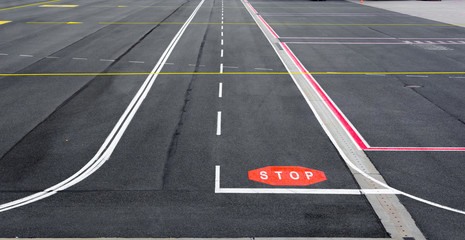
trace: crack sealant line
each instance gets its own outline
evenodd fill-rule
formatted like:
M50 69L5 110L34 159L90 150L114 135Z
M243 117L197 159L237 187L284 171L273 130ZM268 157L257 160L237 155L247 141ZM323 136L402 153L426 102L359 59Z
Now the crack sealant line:
M76 184L88 177L102 166L110 157L112 153L128 126L140 106L147 95L155 80L177 43L179 41L185 30L199 10L205 0L202 0L194 11L174 37L145 81L119 120L98 151L88 163L77 172L65 180L45 190L17 200L6 203L0 205L0 212L10 210L37 201L55 194Z

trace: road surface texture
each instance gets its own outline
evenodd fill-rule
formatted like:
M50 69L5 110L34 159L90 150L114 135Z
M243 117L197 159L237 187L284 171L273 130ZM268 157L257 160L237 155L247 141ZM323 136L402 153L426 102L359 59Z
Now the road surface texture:
M316 2L299 0L138 0L3 0L0 6L0 238L41 238L211 238L300 237L320 239L465 239L465 109L465 28L451 23L435 21L345 1ZM269 166L299 166L324 172L326 180L306 186L287 184L275 186L250 180L247 172Z

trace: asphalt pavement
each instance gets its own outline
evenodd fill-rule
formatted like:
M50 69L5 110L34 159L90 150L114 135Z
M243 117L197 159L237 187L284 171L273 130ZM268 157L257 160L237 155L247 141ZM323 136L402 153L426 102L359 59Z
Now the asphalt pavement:
M0 237L41 238L151 237L220 238L252 237L387 238L393 235L411 239L409 234L392 233L392 225L416 225L427 239L462 239L465 234L464 197L463 159L465 143L463 97L465 74L465 28L343 1L314 2L304 1L175 0L109 1L70 0L52 1L32 1L20 0L0 3L0 132ZM383 213L397 215L396 210L382 209L360 191L359 175L349 166L312 102L328 104L320 99L309 99L299 85L280 54L283 46L288 46L369 146L363 150L392 190L385 196L398 196L412 222L389 222ZM250 180L247 172L268 166L297 166L323 171L327 180L307 186L273 186ZM269 34L257 25L257 15L275 32L282 45L270 44ZM425 147L459 148L458 151L421 151ZM217 188L235 189L244 193L221 193ZM412 148L416 151L396 151L394 147ZM272 194L258 194L256 190L277 191ZM290 188L295 192L281 194L277 192ZM311 194L297 194L305 190L315 191ZM385 147L388 151L376 151L376 147ZM251 15L251 6L258 12ZM385 194L374 193L382 199Z

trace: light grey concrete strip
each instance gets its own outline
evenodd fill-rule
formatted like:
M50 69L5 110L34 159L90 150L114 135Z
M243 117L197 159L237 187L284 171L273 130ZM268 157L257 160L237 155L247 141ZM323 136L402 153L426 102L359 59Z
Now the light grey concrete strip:
M364 3L360 3L360 1L350 0L353 2L369 6L405 14L450 24L456 25L465 26L465 19L464 15L465 9L465 1L461 0L453 0L431 1L364 1Z

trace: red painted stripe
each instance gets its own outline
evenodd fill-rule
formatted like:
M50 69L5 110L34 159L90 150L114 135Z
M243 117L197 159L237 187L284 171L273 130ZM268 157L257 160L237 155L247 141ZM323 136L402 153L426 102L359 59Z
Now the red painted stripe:
M313 77L305 68L300 62L297 58L288 47L285 43L281 43L282 47L283 47L302 73L307 79L320 96L340 122L349 133L352 138L360 148L364 150L368 148L361 138L358 134L349 123L348 121L337 108L329 97L322 89Z
M259 14L258 16L261 20L264 25L269 29L274 36L275 38L279 38L279 37L275 32L268 24Z
M461 147L370 147L364 150L373 151L465 151L465 148Z
M250 6L248 7L252 7L251 8L255 14L259 14L258 13L249 2L245 2Z

